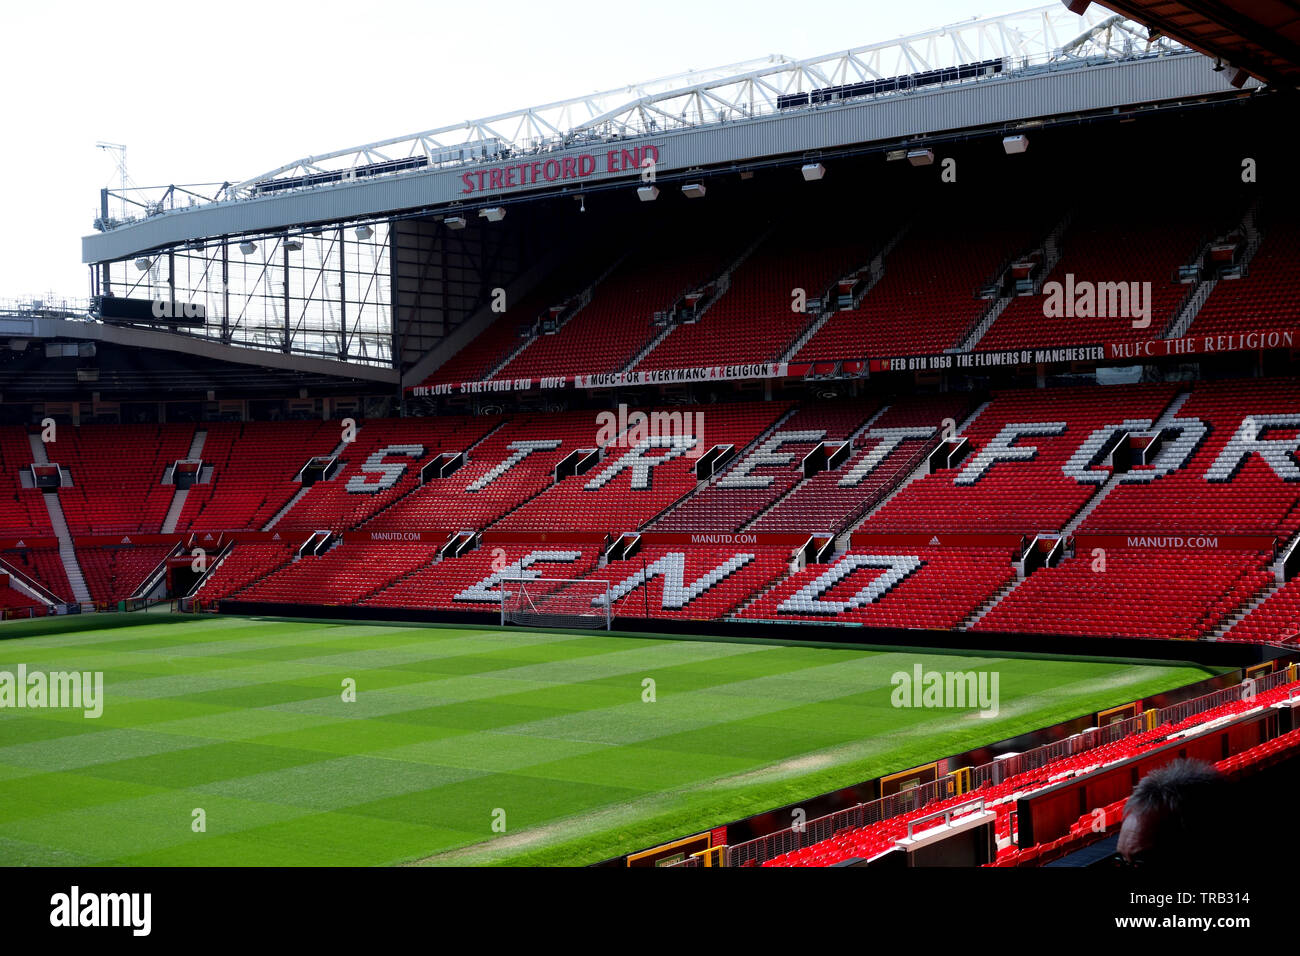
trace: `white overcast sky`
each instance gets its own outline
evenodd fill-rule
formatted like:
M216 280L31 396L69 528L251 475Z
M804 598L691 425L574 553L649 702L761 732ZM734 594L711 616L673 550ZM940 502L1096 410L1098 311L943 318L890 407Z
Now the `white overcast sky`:
M91 232L101 187L117 185L114 158L94 146L100 140L126 144L129 176L139 186L242 180L297 158L661 76L779 53L802 58L1035 5L1033 0L651 0L401 2L397 0L165 2L22 3L0 2L0 88L3 92L0 162L0 299L88 296L87 270L80 263L80 236Z

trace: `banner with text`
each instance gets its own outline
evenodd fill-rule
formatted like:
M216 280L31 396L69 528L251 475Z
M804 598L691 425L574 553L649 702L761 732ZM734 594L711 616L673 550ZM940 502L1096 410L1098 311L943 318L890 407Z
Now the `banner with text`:
M1120 362L1269 349L1296 349L1296 329L1279 329L1226 334L1189 335L1176 339L1147 339L1061 347L955 352L810 363L757 363L575 375L564 375L419 385L407 389L415 398L539 390L588 389L727 381L799 378L811 375L818 378L855 378L863 373L957 371L1054 364Z

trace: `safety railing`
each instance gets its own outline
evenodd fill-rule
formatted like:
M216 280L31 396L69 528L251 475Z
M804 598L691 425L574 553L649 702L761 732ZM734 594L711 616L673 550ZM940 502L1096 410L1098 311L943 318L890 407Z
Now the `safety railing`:
M1055 761L1097 749L1160 726L1175 724L1223 705L1246 700L1286 685L1291 677L1288 668L1156 710L1154 722L1149 724L1146 714L1111 722L1021 753L1010 754L969 769L970 792L1002 782L1020 774L1044 768ZM934 781L808 821L797 822L790 827L727 848L727 866L759 865L782 855L828 840L844 830L857 829L921 809L930 804L956 795L955 770Z

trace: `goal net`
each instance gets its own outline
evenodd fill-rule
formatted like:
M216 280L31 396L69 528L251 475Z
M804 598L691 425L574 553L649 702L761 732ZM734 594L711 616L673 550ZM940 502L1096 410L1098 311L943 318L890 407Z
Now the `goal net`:
M610 629L612 619L609 580L548 578L504 579L500 586L502 598L501 622L542 627L585 627Z

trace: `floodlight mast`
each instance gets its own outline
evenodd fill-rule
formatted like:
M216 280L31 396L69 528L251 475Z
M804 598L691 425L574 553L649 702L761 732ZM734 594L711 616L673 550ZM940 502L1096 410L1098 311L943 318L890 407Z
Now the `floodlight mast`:
M126 218L126 207L125 194L128 188L129 178L127 171L126 154L127 148L126 144L120 144L103 141L99 141L95 144L97 149L115 154L115 160L119 182L119 201L122 205L122 219ZM108 217L107 202L105 197L104 207L101 211L101 216Z

